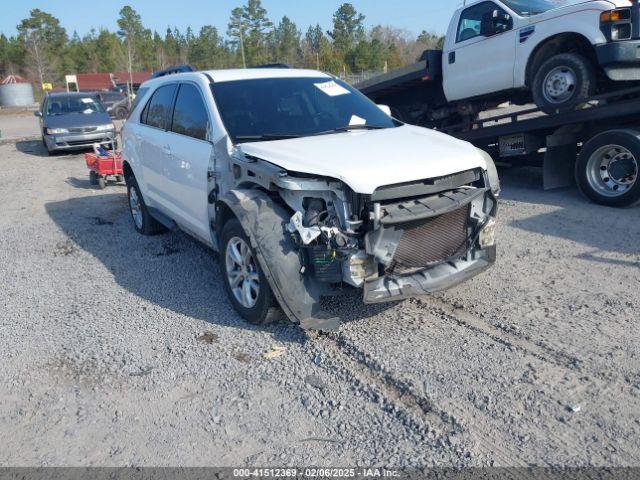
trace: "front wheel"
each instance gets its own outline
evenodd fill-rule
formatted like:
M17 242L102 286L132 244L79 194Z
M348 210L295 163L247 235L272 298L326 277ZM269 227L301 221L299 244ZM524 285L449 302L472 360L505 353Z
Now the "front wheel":
M240 223L237 219L231 219L224 225L221 236L220 260L222 269L225 288L234 307L241 317L250 323L259 324L269 323L273 318L273 313L277 306L273 293L264 274L261 269L255 252L251 246L250 241Z
M152 235L161 231L163 226L151 216L145 203L135 178L132 176L127 179L127 189L130 211L134 226L137 232L144 235Z
M590 61L581 55L570 53L562 53L554 56L542 64L538 71L534 74L532 85L532 93L534 101L539 108L547 114L551 114L573 110L581 105L591 96L595 93L596 85L596 76L595 71Z
M584 145L576 163L576 180L579 187L584 194L593 201L606 206L619 207L631 206L640 203L640 182L638 178L640 162L640 133L632 130L613 130L596 135Z

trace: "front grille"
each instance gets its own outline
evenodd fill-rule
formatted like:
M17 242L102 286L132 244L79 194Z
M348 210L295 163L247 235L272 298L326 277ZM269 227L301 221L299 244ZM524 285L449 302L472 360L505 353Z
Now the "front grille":
M413 273L461 254L466 250L468 231L468 222L470 206L466 206L445 214L404 225L402 235L387 273L399 275Z
M86 133L95 132L98 128L94 126L95 127L84 127L70 128L69 131L71 133Z

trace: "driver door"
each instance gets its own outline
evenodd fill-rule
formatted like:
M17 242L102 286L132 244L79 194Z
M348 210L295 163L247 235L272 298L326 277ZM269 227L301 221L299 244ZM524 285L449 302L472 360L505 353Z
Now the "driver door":
M443 54L444 90L448 101L460 100L514 88L514 70L516 46L516 33L513 16L492 1L486 1L474 5L462 11L457 23L457 28L453 33L455 37L454 42L448 42L449 47Z

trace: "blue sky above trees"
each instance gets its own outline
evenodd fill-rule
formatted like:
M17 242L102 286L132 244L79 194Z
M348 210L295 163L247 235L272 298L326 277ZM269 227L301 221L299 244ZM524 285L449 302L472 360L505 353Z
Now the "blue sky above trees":
M92 27L114 30L120 9L127 4L131 4L141 16L146 27L163 32L169 26L184 30L190 25L195 31L207 24L217 27L221 33L226 31L231 10L245 2L241 0L149 0L93 2L85 0L34 0L20 1L11 0L3 2L0 20L0 32L10 36L16 34L16 25L35 8L45 10L60 19L61 24L71 35L75 29L81 36L89 32ZM444 34L451 14L463 1L460 0L351 0L357 10L366 16L365 25L369 27L380 24L407 29L417 34L423 30ZM310 25L318 23L326 30L330 28L333 13L343 1L337 0L262 0L271 19L278 19L287 14L303 31Z

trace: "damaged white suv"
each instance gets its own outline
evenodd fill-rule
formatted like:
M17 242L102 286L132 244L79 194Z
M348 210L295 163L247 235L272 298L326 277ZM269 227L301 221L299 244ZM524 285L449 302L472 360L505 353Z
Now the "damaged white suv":
M446 289L483 271L495 261L495 219L499 181L491 157L471 145L438 132L404 124L390 117L385 107L375 105L351 86L323 72L280 68L173 73L145 82L139 92L137 104L123 129L124 167L131 213L136 230L147 235L165 228L180 228L219 252L226 290L240 316L256 324L269 320L271 309L279 305L291 320L305 328L333 329L340 321L321 309L319 299L351 287L362 289L365 303L386 302Z

